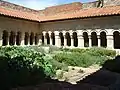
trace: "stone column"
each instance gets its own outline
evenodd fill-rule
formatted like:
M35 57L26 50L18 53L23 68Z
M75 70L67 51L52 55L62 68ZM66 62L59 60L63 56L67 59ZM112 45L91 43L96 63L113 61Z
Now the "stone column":
M30 46L30 37L31 33L29 31L28 33L28 46Z
M10 32L8 32L8 35L7 40L8 38L7 46L9 46L10 34Z
M47 45L46 33L47 32L43 31L44 40L44 44Z
M74 44L73 33L72 31L68 32L70 33L71 41L71 47L74 47Z
M67 42L66 35L66 31L63 31L64 41L64 47L67 47Z
M59 34L59 31L55 31L54 34L55 32L55 46L60 47L61 46L61 42Z
M38 45L42 45L42 36L38 31Z
M113 39L113 35L107 35L107 48L109 49L113 49L114 47Z
M54 45L52 43L53 41L51 37L52 32L51 31L47 32L49 33L50 43L50 45Z
M24 46L25 45L24 41L25 43L25 32L21 32L21 45Z
M101 44L100 35L97 36L98 42L98 47L101 47Z
M1 32L0 30L0 46L2 46L3 42L2 38L3 34L2 30Z
M112 31L114 30L112 29L107 29L105 30L109 33L106 34L107 42L107 48L110 49L114 49L113 34Z
M82 32L82 30L77 30L78 40L78 47L83 48L84 48L84 40Z
M15 39L14 43L15 41L14 46L17 46L17 41L16 43L17 37L17 32L15 32L14 41Z
M92 42L91 35L88 36L89 40L89 47L92 47Z
M33 45L35 45L35 33L33 33Z

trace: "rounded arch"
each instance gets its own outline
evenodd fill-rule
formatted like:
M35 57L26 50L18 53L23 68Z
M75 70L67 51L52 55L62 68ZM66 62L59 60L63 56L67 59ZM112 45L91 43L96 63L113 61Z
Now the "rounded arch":
M84 47L89 47L89 42L88 33L87 32L83 32L84 43Z
M116 30L113 34L114 42L114 48L116 49L120 49L120 40L119 42L120 38L120 33L117 31Z
M96 32L92 32L91 35L92 42L92 46L98 46L98 42L97 33Z
M53 32L51 33L52 45L55 45L55 34Z
M64 37L62 31L61 33L60 31L59 36L61 40L61 46L64 46Z
M107 32L103 31L100 33L100 45L103 47L107 47L107 44L106 33Z
M28 45L29 41L29 33L27 32L25 32L24 44L27 45Z
M99 31L99 35L101 32L105 32L107 35L108 31L104 29L103 29Z
M75 32L73 32L73 34L74 46L77 47L78 46L78 42L77 33Z
M118 29L114 29L110 32L114 34L114 32L119 32L120 34L120 30Z
M45 33L47 34L45 36L47 40L47 44L50 44L50 40L49 33Z
M20 45L21 43L21 33L22 32L18 31L16 37L16 45Z
M88 32L90 33L93 34L91 33L96 33L96 34L100 32L98 31L93 29Z
M5 29L3 32L3 38L2 36L3 42L2 44L3 46L8 45L8 33Z
M15 45L15 39L16 35L15 37L15 32L11 31L10 34L9 41L9 45Z
M69 31L68 33L67 31L65 36L67 40L67 45L70 46L71 46L71 39Z
M34 34L35 33L31 32L30 37L30 45L33 45L34 41Z
M35 45L38 45L39 41L39 36L36 32L35 37Z
M86 29L82 30L82 34L83 33L87 32L85 33L91 33Z

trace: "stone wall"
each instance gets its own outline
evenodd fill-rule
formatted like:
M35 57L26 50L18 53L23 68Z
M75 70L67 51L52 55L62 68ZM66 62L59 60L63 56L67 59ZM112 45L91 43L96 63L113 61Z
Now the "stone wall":
M104 6L109 6L116 5L120 5L120 0L104 0Z
M16 19L8 17L0 16L0 31L3 30L7 30L8 32L12 30L15 31L28 32L39 32L39 26L40 28L39 23L25 20Z
M82 9L82 4L79 2L74 2L76 3L67 4L55 6L49 7L44 10L44 14L47 15L52 15L61 13L65 13L74 12L74 11Z
M120 27L119 23L120 17L118 16L112 16L108 17L104 17L92 18L81 19L67 20L62 21L48 22L39 24L41 25L40 29L44 31L44 30L49 31L54 31L56 30L58 31L67 30L65 31L70 30L75 30L73 31L78 30L85 30L94 29L92 30L97 29L120 29Z
M51 34L51 32L55 33L55 37L56 43L55 45L59 47L60 45L61 47L61 42L60 40L59 33L62 33L64 38L66 35L66 33L69 33L69 37L72 38L74 32L77 33L78 43L78 47L83 48L85 47L85 41L84 43L83 33L87 33L87 37L89 38L89 44L88 42L89 47L95 46L94 44L93 46L92 34L95 33L96 35L96 37L98 41L95 43L97 43L96 46L100 47L102 45L100 41L100 36L102 31L103 32L105 33L105 37L107 38L105 44L106 42L106 46L109 50L110 49L116 48L116 43L113 42L114 37L113 36L115 35L113 35L115 31L119 31L116 33L119 33L120 27L119 23L120 17L120 16L110 16L106 17L100 17L92 18L80 19L68 20L52 22L41 23L40 26L42 27L40 27L43 32L44 38L47 32L48 34L49 32L49 37ZM74 42L73 39L70 39L71 45L67 45L69 44L65 42L69 41L65 38L64 39L64 47L74 47L73 42ZM43 43L47 44L47 39L44 39L45 42ZM51 41L51 38L50 39Z
M83 3L82 8L83 9L93 8L97 7L98 3L98 1L94 1L96 2Z
M12 31L13 32L15 33L16 36L19 31L21 34L21 45L24 45L25 33L27 32L30 36L32 32L33 34L34 32L34 35L38 34L40 37L40 33L43 31L40 31L40 24L38 22L34 22L26 20L19 19L9 18L11 17L0 16L0 47L2 45L3 37L3 32L6 31L8 32L8 38Z

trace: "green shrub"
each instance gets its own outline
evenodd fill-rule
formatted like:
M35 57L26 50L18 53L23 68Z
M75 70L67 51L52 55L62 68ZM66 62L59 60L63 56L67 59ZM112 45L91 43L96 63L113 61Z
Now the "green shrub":
M51 63L55 71L56 70L62 70L67 71L68 69L68 67L64 62L62 63L59 62L52 57L52 55L47 55L43 58L46 60Z
M0 88L2 88L2 89L3 90L4 87L5 88L7 89L11 87L14 87L27 85L31 85L43 82L45 79L46 78L47 78L54 75L54 73L55 73L53 68L51 64L46 60L44 58L45 55L38 52L34 50L22 47L0 47L0 84L1 84Z
M68 50L71 52L74 52L83 53L85 52L89 49L85 49L76 48Z
M110 50L100 47L92 47L94 48L90 48L87 52L88 53L91 55L98 56L109 56L113 57L116 56L116 51L112 50Z
M65 51L64 51L61 53L56 53L53 58L59 62L62 63L64 63L71 66L77 66L84 67L88 67L94 64L102 65L105 61L109 59L109 55L110 57L114 57L116 54L116 52L111 50L108 50L103 48L99 48L93 47L95 48L85 49L72 49Z

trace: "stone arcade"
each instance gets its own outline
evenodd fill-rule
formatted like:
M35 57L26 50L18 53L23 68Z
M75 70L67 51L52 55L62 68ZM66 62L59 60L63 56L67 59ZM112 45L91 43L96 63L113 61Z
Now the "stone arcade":
M12 45L39 45L43 43L46 44L54 45L59 47L63 46L68 47L80 47L80 48L96 46L100 47L104 47L112 49L120 49L120 0L99 0L94 2L84 3L77 2L69 4L62 5L49 7L43 10L35 10L3 1L0 1L0 44L1 46Z

